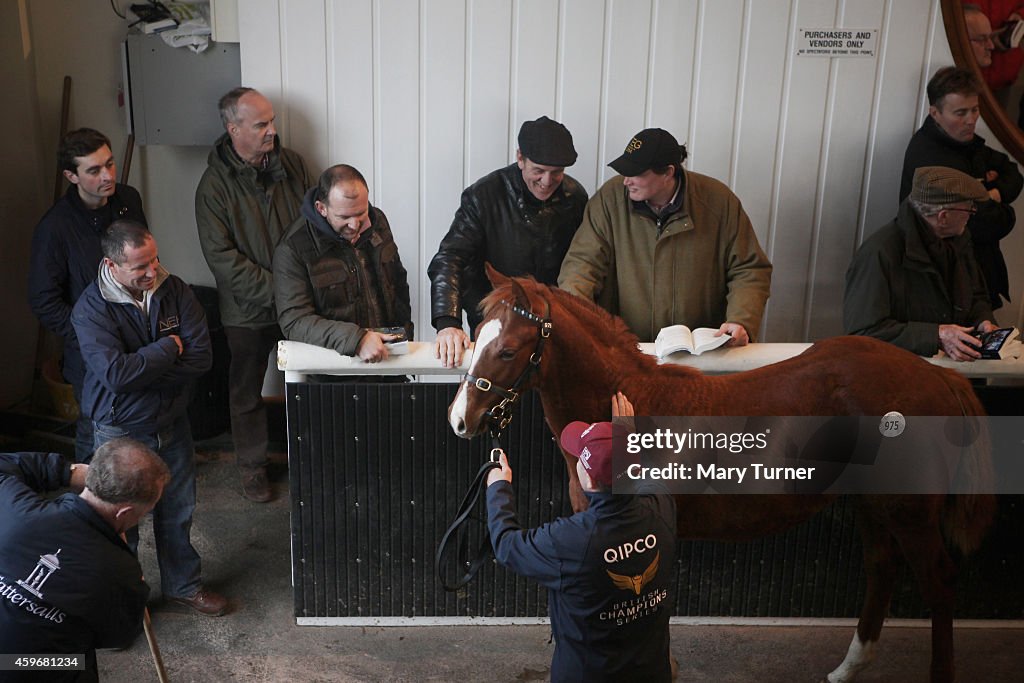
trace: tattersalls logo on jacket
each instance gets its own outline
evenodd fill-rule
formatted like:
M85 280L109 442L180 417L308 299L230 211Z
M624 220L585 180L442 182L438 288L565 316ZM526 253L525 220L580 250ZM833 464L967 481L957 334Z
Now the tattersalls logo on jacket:
M41 556L36 566L26 579L17 581L18 584L39 598L43 599L42 587L52 574L56 571L60 569L60 563L57 557L61 551L59 548L56 553Z
M35 602L28 596L19 592L18 586L42 600L43 596L42 588L52 574L60 569L60 564L57 556L60 552L59 548L56 553L40 556L39 560L36 565L26 578L17 580L15 585L8 583L6 577L0 575L0 597L9 601L12 605L20 608L32 614L59 624L63 622L66 616L64 612L48 604Z

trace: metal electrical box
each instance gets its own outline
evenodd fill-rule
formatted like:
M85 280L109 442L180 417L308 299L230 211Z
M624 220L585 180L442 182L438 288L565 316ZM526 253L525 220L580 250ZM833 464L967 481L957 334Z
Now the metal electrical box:
M212 43L204 52L197 54L186 48L171 48L159 36L130 33L123 44L124 80L126 87L125 103L129 131L134 132L136 144L191 145L210 146L224 131L219 118L217 102L224 93L241 84L239 43Z

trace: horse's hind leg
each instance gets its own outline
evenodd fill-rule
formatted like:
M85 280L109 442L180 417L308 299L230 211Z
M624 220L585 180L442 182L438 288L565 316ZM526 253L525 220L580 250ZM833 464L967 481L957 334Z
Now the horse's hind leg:
M932 629L931 676L932 683L951 683L954 679L953 630L952 625L955 600L955 581L957 569L946 548L937 525L929 530L911 530L896 533L903 552L917 579L924 599L931 612Z
M826 677L827 683L849 683L873 661L883 622L887 614L900 562L899 550L895 540L885 527L860 515L860 525L864 556L864 565L867 578L866 596L856 630L843 662Z

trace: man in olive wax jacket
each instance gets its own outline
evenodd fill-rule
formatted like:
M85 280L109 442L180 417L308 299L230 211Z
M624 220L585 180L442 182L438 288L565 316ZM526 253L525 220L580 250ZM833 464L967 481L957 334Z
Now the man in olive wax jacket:
M202 250L217 283L221 317L231 355L229 400L232 434L245 497L256 502L267 502L273 498L266 471L268 434L266 412L262 402L262 388L270 353L281 336L273 301L272 263L274 250L289 225L298 217L303 195L313 181L300 154L281 146L276 132L274 109L269 100L251 88L239 87L225 94L219 102L220 115L226 131L217 141L208 158L208 166L197 188L195 202L196 219Z

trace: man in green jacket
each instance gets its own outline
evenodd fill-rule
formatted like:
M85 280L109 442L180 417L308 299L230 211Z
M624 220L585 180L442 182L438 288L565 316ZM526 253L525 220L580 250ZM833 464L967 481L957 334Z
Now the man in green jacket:
M387 343L396 336L381 333L378 328L393 328L404 332L408 340L412 338L413 328L407 273L402 263L386 215L369 203L367 183L363 175L351 165L339 164L327 169L321 176L317 186L307 192L298 218L278 246L274 258L275 297L281 328L288 339L333 349L342 355L357 356L364 362L376 363L389 357Z
M608 180L587 203L582 223L564 258L558 280L559 287L594 301L613 314L620 315L641 341L652 342L663 327L679 324L695 327L712 327L732 337L728 345L743 345L756 338L770 288L771 266L737 197L720 181L683 169L686 151L669 132L658 128L643 130L631 139L622 155L608 164L621 175Z
M901 204L896 219L869 237L858 250L846 274L843 319L846 333L870 336L892 343L919 355L932 356L941 348L950 358L959 361L979 359L978 340L970 333L994 331L991 303L966 230L967 222L976 211L975 203L989 201L989 194L981 182L959 171L945 167L929 166L916 169L909 196Z
M229 372L231 427L244 496L259 503L273 499L267 476L267 421L261 393L269 355L281 336L274 305L272 267L273 253L284 232L299 214L303 195L313 181L300 154L282 147L276 133L274 109L269 100L252 88L241 87L224 94L219 103L220 115L226 131L216 142L196 193L196 218L202 251L217 282L221 317L231 355Z

